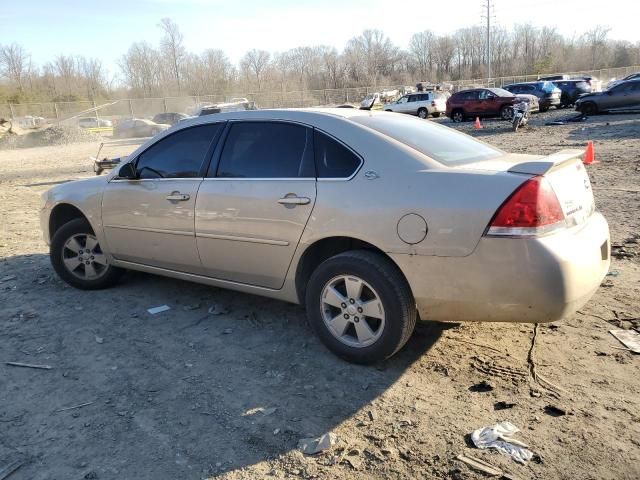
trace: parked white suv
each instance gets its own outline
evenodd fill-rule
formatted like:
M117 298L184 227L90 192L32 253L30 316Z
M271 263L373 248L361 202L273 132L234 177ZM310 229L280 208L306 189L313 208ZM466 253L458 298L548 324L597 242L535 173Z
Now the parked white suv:
M386 111L411 114L416 115L421 118L427 118L430 114L434 117L438 117L446 111L446 96L440 92L419 92L405 95L396 101L384 105L383 109Z

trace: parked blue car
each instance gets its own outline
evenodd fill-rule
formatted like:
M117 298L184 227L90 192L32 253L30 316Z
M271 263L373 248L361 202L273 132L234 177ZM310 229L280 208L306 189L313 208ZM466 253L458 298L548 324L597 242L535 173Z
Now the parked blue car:
M528 82L516 83L502 87L506 90L514 94L526 94L535 95L539 100L539 106L540 112L545 112L552 106L559 107L561 104L561 90L554 85L551 81L538 81L534 82Z

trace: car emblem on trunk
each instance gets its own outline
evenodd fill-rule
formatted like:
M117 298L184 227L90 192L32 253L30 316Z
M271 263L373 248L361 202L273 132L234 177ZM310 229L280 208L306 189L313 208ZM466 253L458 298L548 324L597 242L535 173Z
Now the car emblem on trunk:
M367 170L369 171L364 172L364 175L367 179L372 180L380 178L379 174L376 172L372 170Z

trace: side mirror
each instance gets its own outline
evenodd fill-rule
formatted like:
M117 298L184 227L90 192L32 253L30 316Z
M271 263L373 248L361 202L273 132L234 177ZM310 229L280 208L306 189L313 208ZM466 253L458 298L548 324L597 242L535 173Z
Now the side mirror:
M137 173L135 168L132 162L128 162L121 167L118 172L117 177L123 179L128 179L132 180L137 179Z

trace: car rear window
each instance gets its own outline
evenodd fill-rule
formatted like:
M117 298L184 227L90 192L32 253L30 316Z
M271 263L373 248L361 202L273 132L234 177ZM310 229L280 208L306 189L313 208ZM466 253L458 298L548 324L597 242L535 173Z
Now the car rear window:
M501 151L489 146L451 128L439 125L435 123L418 119L414 117L406 116L374 115L352 117L351 120L366 126L400 142L445 165L455 165L495 158L504 155Z
M490 91L501 97L514 97L513 93L501 88L491 88Z
M552 82L548 81L543 81L545 82L541 82L540 89L545 92L552 92L557 88Z

